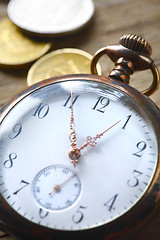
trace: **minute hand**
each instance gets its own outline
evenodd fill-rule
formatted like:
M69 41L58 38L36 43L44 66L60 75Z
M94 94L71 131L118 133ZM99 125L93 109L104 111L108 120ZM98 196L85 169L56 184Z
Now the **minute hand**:
M92 145L90 146L95 147L97 143L96 140L102 136L108 131L120 122L122 120L119 120L119 121L115 123L109 127L101 133L98 134L94 137L93 138L89 136L87 138L87 142L82 146L78 149L79 151L83 149L89 145Z

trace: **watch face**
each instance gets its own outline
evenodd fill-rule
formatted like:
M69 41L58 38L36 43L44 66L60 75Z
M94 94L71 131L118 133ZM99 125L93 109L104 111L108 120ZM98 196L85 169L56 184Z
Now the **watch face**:
M113 86L99 82L86 80L80 79L56 82L33 91L13 106L3 119L0 128L0 191L5 202L20 215L31 222L51 229L73 231L91 229L107 224L121 217L135 207L145 194L151 183L157 167L158 159L158 144L155 130L144 108L125 92Z

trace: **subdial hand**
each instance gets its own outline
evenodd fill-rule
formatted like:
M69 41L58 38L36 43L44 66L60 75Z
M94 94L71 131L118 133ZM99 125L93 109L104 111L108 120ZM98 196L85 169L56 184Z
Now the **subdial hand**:
M89 145L92 145L90 146L95 147L97 143L96 140L101 137L108 131L120 122L122 120L119 120L119 121L115 123L109 127L101 133L97 134L95 137L91 137L89 136L85 139L87 139L87 141L84 145L77 149L80 151Z
M75 129L75 124L73 112L73 103L72 88L71 91L71 112L70 127L71 133L70 131L69 140L70 140L72 149L69 152L69 156L74 166L75 167L78 162L78 158L80 157L80 151L76 151L78 150L76 147L77 143L76 142L77 139Z
M71 179L75 176L75 173L74 173L71 175L60 184L56 184L53 188L51 192L49 193L50 197L54 192L59 192L60 191L62 186L65 184Z

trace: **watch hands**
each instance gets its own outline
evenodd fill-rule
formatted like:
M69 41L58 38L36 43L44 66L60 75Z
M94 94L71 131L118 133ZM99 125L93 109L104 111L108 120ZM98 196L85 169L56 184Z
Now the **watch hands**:
M71 133L70 131L69 139L71 143L71 147L74 148L76 148L76 140L77 140L76 136L75 127L75 123L73 113L73 101L72 92L72 88L71 90L71 116L70 123L70 127Z
M71 150L69 150L69 156L71 160L71 164L72 162L75 168L79 160L78 160L81 155L81 153L80 151L89 145L92 145L90 146L95 147L97 143L96 140L101 137L108 131L120 122L121 120L118 121L109 127L101 133L98 134L94 137L89 136L85 139L87 139L87 141L84 145L79 148L76 147L77 143L76 144L77 139L75 129L75 124L73 110L73 103L72 88L71 91L71 114L70 123L70 127L71 133L70 131L69 139L71 143Z
M75 176L75 173L74 173L71 175L60 184L56 184L53 188L53 190L49 193L50 197L54 192L59 192L60 191L62 186Z
M76 147L77 142L76 144L77 137L76 139L75 124L73 112L73 103L72 88L71 90L71 112L70 127L71 133L70 131L69 140L70 140L72 149L69 152L69 156L71 159L72 164L73 162L74 168L78 162L78 158L80 157L80 152Z
M80 151L89 145L92 145L90 146L95 147L97 143L96 140L101 137L108 131L120 122L122 121L120 120L118 121L117 122L113 124L102 132L102 133L97 134L95 137L91 137L89 136L85 139L87 139L87 142L79 148L75 148L77 147L71 149L69 152L69 157L71 158L71 162L74 164L74 168L78 162L78 159L81 155Z
M97 143L96 140L102 136L105 134L103 133L105 133L119 123L121 120L119 120L119 121L115 123L109 127L101 133L98 134L94 137L89 136L85 139L87 139L87 142L82 146L78 149L80 151L89 145L92 145L90 146L95 147Z

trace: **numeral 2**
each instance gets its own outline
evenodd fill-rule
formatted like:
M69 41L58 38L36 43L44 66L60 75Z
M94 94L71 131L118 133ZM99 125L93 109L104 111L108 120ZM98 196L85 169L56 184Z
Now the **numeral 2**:
M143 154L139 154L146 149L147 145L144 141L139 141L141 142L138 142L136 146L139 151L138 151L132 154L138 157L141 157L142 155Z

